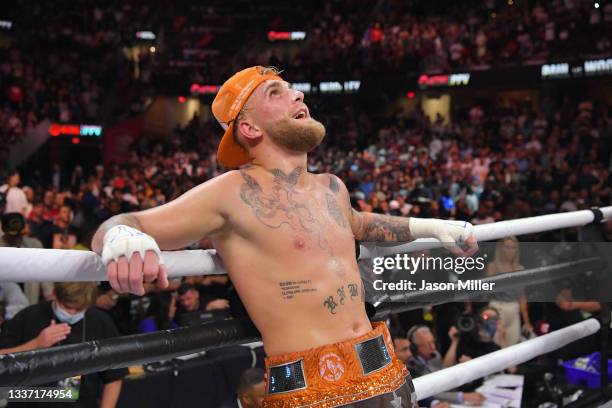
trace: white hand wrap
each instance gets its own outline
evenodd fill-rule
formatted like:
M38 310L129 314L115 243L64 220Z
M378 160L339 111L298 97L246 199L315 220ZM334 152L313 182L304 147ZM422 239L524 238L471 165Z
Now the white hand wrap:
M163 261L159 247L152 237L134 228L124 225L116 225L107 231L103 239L102 260L105 266L111 261L117 261L122 256L126 256L128 262L134 253L138 252L144 262L146 251L154 251L158 256L160 265L163 264Z
M472 224L464 221L459 221L435 219L410 218L409 223L410 232L414 238L436 238L445 246L451 246L465 242L473 233L474 228Z

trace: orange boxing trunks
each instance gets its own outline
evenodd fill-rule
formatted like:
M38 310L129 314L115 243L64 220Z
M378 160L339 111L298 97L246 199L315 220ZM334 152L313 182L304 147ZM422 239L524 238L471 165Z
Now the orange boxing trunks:
M416 407L416 396L412 382L405 364L395 356L389 332L385 324L381 322L373 322L373 330L357 338L303 351L265 358L266 374L266 393L263 403L263 408L285 408L308 407L327 408L343 406L358 408L395 408Z

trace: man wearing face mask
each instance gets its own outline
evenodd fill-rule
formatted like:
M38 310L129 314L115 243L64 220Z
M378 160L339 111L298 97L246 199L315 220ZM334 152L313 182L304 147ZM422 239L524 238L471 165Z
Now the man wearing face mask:
M503 322L499 317L497 309L487 306L480 310L477 316L477 323L473 333L467 333L459 335L459 331L453 326L449 331L449 336L451 339L451 344L444 358L444 365L447 367L473 359L507 347Z
M14 353L61 345L73 344L88 341L114 337L119 335L111 319L93 306L96 292L96 283L77 282L79 283L54 283L54 300L41 303L27 307L6 323L0 335L0 354ZM60 383L48 384L43 386L63 386L68 382L72 388L78 388L79 398L75 407L114 407L119 397L123 377L128 371L124 369L116 369L64 380Z

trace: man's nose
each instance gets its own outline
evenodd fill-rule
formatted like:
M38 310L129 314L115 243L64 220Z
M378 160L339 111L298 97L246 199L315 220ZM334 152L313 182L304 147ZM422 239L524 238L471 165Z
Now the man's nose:
M296 101L303 102L304 98L304 93L298 90L294 90L294 101Z

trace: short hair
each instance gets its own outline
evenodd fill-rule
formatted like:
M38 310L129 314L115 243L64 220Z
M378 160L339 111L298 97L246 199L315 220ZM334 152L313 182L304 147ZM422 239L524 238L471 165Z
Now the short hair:
M430 327L425 325L416 325L411 327L408 331L406 336L411 343L416 345L415 339L415 335L419 332L425 330L426 330L433 335L433 334Z
M499 319L501 317L500 313L498 309L492 306L488 305L486 305L478 310L477 315L478 316L482 316L482 313L488 310L494 311Z
M240 374L237 392L239 395L245 393L255 385L265 381L265 374L264 370L258 367L247 369Z
M19 236L23 235L23 231L26 226L25 220L22 214L17 212L11 212L2 214L0 222L2 226L2 230L6 235L13 236Z
M56 299L61 303L66 303L79 309L87 309L93 304L97 293L97 284L94 282L61 282L57 283L54 283L54 291Z
M64 201L59 207L60 210L64 207L69 209L72 212L74 212L74 207L68 200L64 200Z
M196 290L195 286L190 283L185 283L182 283L177 290L177 292L179 296L183 295L189 291L192 290Z

